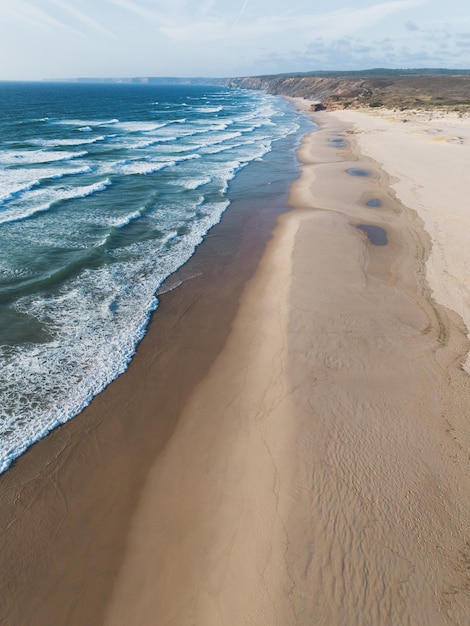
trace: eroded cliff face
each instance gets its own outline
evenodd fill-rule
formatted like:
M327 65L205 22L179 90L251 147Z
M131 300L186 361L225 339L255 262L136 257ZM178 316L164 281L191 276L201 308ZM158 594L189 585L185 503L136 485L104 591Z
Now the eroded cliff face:
M357 88L365 81L361 80L355 80L321 77L292 77L249 77L238 79L232 79L228 82L230 86L251 89L260 89L265 91L274 95L284 95L296 97L304 97L312 100L321 101L326 99L332 94L346 89L350 90L355 88L357 83Z
M271 94L305 98L313 103L322 103L327 110L367 107L408 108L422 108L449 107L458 110L470 110L470 75L414 75L412 76L374 77L357 77L281 76L250 77L230 79L227 84L233 87L262 90Z

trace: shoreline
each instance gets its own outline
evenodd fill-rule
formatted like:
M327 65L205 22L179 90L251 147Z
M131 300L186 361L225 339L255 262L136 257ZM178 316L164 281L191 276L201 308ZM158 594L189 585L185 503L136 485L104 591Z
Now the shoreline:
M463 623L470 610L469 548L470 504L467 374L459 367L468 348L465 326L456 314L433 302L423 266L432 244L416 211L401 204L389 175L359 147L350 123L334 113L318 115L320 130L306 136L298 152L302 176L292 184L289 200L292 210L281 216L270 240L274 217L267 206L263 217L240 215L244 235L223 272L209 263L212 270L167 293L128 372L95 399L89 409L31 449L0 484L11 509L2 508L2 554L11 571L3 571L2 596L7 598L4 623L142 625L158 620L170 625L300 624L337 625L424 623L434 626ZM357 225L372 224L386 229L388 245L375 247ZM340 133L348 138L345 149L332 146L329 139ZM371 171L368 177L352 176L345 171L353 166ZM204 309L200 289L209 289L214 299ZM165 350L156 340L156 326L167 338ZM380 209L366 206L373 197L382 200ZM56 448L56 462L40 464ZM156 385L168 396L163 404Z
M189 392L203 377L226 340L245 283L254 272L279 214L286 210L287 189L280 184L254 201L236 192L232 204L206 237L191 259L165 281L158 291L159 304L127 370L98 395L78 416L58 427L23 453L0 478L1 511L0 516L1 587L5 601L0 612L0 620L6 623L65 624L100 624L126 542L127 528L148 470L171 436ZM285 179L286 167L279 178Z

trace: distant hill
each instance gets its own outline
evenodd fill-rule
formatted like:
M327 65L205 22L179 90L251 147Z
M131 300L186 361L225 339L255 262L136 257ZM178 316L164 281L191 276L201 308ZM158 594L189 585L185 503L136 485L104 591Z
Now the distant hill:
M470 110L470 70L432 69L400 69L394 70L380 68L371 70L344 72L311 72L299 74L285 74L228 79L227 86L251 89L259 89L271 94L305 98L329 110L349 108L372 107L397 108L401 109L414 108L424 109L435 108L450 108L456 110Z
M427 68L407 68L405 69L375 68L366 70L340 71L319 70L306 72L298 72L284 73L269 75L261 75L256 78L272 79L294 77L306 77L310 76L317 77L387 77L410 76L427 76L456 75L470 75L470 69Z

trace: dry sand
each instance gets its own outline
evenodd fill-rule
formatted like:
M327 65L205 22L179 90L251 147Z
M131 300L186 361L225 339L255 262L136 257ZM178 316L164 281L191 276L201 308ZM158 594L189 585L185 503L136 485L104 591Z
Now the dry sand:
M183 392L164 444L138 459L149 428L143 431L132 454L133 467L115 451L108 454L115 482L98 472L89 494L78 501L91 510L92 521L80 514L93 549L70 550L80 533L66 514L57 535L69 549L51 559L55 580L47 570L47 558L41 558L41 585L50 592L41 605L30 578L23 588L7 588L10 626L91 624L146 626L400 626L469 625L470 619L470 436L468 374L461 368L469 349L466 328L445 284L455 262L450 260L445 274L433 256L438 249L453 254L469 230L446 242L440 239L446 219L441 164L449 176L461 165L463 142L432 141L432 136L408 132L410 123L345 113L319 114L320 130L306 137L299 152L303 173L291 190L292 211L282 217L255 273L244 290L230 331L201 381ZM145 340L145 367L139 353L131 370L91 411L112 406L119 414L119 388L129 393L143 376L147 392L158 376ZM129 481L134 494L115 513L126 512L126 523L106 536L112 517L101 510L97 495L116 485L125 489ZM374 246L357 225L373 225L386 229L388 245ZM452 181L456 203L466 201L464 179ZM2 535L21 543L12 515ZM64 502L78 506L69 484L59 490ZM107 553L90 572L86 559L98 550ZM369 177L350 176L346 170L352 167L370 170ZM52 584L62 571L70 584L58 586L56 598ZM33 595L36 614L17 608ZM60 465L46 482L61 487ZM344 135L346 147L334 147L329 139ZM446 137L455 131L458 120L447 119ZM101 604L89 589L102 584ZM382 200L380 209L366 206L373 198ZM457 136L466 136L468 124L462 123ZM93 598L97 607L89 609L85 598ZM18 482L11 478L13 495L18 493ZM398 154L406 155L406 167L399 163ZM148 393L137 413L153 398ZM77 458L77 450L69 446L69 457ZM428 175L437 161L439 173ZM427 222L440 225L433 232Z
M393 179L392 188L405 205L416 210L432 240L432 249L426 264L426 273L434 298L440 303L456 311L470 330L470 257L469 251L470 213L470 117L459 114L417 111L393 112L372 115L344 110L335 115L346 122L357 140L361 152L378 161ZM467 357L466 368L470 373L470 364Z
M283 217L258 269L246 290L226 345L184 408L176 431L149 474L132 525L125 558L107 614L106 626L153 624L218 626L291 624L337 626L420 624L424 625L467 624L470 616L470 502L467 376L458 365L468 347L464 327L457 315L435 304L425 281L424 264L431 244L416 213L402 205L388 185L388 175L370 160L359 155L355 141L348 135L348 149L335 149L328 140L350 128L333 115L324 115L319 132L309 136L301 147L302 178L292 186L291 203L295 210ZM387 230L388 246L373 246L357 224L379 225ZM353 177L345 171L350 167L370 169L371 177ZM368 208L366 198L381 198L381 209Z

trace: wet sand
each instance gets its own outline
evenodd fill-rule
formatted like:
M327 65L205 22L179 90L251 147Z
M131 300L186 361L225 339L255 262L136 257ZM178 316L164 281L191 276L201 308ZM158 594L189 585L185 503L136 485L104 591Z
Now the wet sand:
M101 625L114 582L121 565L130 524L149 470L171 436L190 391L203 377L225 343L245 283L254 272L280 212L286 209L281 191L274 197L264 194L255 201L236 200L190 260L162 286L159 306L128 370L95 399L82 414L57 429L22 455L0 479L0 623L10 626L66 626Z
M227 259L227 266L197 275L167 296L129 371L97 398L85 413L36 446L2 478L2 562L2 620L7 624L74 624L203 626L268 625L364 626L467 624L470 611L470 442L468 376L463 367L469 348L466 326L450 303L434 301L428 279L429 260L440 241L427 234L419 207L402 194L390 164L372 161L372 148L357 141L369 121L322 113L317 117L321 130L306 137L299 152L303 174L291 187L292 211L282 216L263 254L251 220ZM429 194L440 181L419 179L426 168L410 159L406 176ZM358 225L376 226L387 233L387 245L374 245ZM393 131L386 123L381 136L382 151ZM447 150L444 158L460 163L461 153ZM350 176L350 168L369 171L370 176ZM266 238L271 216L257 230ZM163 334L169 339L164 350L155 338ZM329 140L344 135L345 147ZM366 205L372 199L380 199L380 208ZM402 136L401 150L413 150ZM435 220L445 218L437 207ZM459 198L466 199L462 181Z

